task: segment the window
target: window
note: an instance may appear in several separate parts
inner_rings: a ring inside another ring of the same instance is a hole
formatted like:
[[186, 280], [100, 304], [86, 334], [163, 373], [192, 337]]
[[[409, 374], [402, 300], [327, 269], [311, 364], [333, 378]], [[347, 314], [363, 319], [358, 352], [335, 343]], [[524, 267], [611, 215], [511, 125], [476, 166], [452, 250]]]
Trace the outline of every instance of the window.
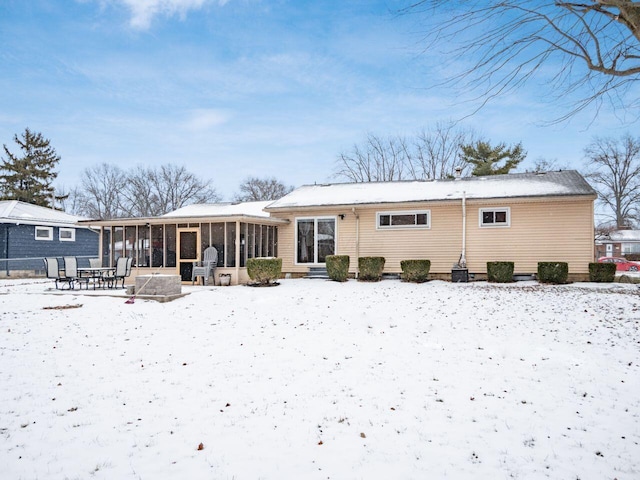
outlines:
[[494, 208], [480, 209], [479, 214], [479, 221], [481, 227], [506, 227], [510, 226], [510, 210], [507, 206], [506, 208]]
[[59, 231], [59, 241], [63, 241], [74, 242], [75, 240], [75, 233], [76, 233], [75, 229], [71, 228], [60, 228]]
[[429, 209], [424, 211], [414, 211], [392, 212], [377, 212], [377, 229], [383, 229], [410, 228], [430, 228], [430, 213]]
[[35, 240], [40, 240], [49, 241], [53, 240], [53, 227], [49, 227], [37, 226], [35, 228]]
[[327, 255], [331, 255], [335, 254], [336, 248], [336, 238], [335, 233], [336, 221], [334, 216], [327, 218], [306, 218], [296, 219], [296, 263], [325, 263]]

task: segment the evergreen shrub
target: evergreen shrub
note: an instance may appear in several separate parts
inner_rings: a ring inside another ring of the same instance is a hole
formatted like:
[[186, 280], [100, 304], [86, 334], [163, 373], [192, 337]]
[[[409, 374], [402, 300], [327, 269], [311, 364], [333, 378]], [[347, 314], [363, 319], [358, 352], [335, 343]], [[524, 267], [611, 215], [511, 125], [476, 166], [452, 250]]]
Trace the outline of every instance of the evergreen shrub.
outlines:
[[612, 263], [599, 263], [593, 262], [589, 264], [589, 280], [592, 282], [613, 282], [615, 278], [616, 268], [616, 264]]
[[487, 262], [487, 273], [488, 281], [498, 283], [507, 283], [513, 281], [514, 266], [514, 262], [495, 261], [493, 262]]
[[416, 283], [423, 283], [427, 281], [430, 268], [430, 260], [425, 260], [420, 259], [416, 260], [404, 260], [400, 262], [402, 273], [401, 277], [404, 281]]
[[537, 278], [541, 283], [562, 284], [568, 283], [568, 263], [564, 262], [538, 262]]
[[330, 279], [336, 281], [341, 282], [345, 282], [348, 278], [348, 274], [350, 259], [349, 255], [328, 255], [326, 258], [326, 265], [327, 273]]
[[252, 281], [262, 285], [268, 285], [273, 283], [276, 279], [280, 278], [282, 269], [282, 258], [252, 258], [247, 260], [247, 272]]
[[385, 261], [385, 257], [358, 257], [358, 266], [359, 274], [358, 279], [362, 281], [380, 281], [382, 277]]

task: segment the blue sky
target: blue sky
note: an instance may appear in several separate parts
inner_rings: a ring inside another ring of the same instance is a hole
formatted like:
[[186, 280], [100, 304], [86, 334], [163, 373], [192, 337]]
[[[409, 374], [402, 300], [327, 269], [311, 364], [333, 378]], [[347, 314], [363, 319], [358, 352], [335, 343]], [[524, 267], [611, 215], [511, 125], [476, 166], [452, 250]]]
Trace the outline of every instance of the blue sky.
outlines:
[[[418, 37], [426, 19], [393, 14], [408, 1], [348, 0], [337, 2], [270, 0], [4, 0], [0, 5], [0, 142], [15, 151], [13, 136], [28, 127], [48, 137], [61, 157], [57, 187], [64, 190], [79, 184], [82, 169], [105, 162], [124, 168], [173, 163], [209, 179], [224, 199], [230, 200], [245, 176], [274, 176], [292, 186], [331, 181], [337, 155], [363, 140], [368, 132], [380, 135], [410, 135], [437, 122], [463, 118], [474, 106], [460, 101], [462, 93], [439, 86], [443, 62], [436, 51], [422, 52]], [[504, 96], [460, 123], [493, 142], [523, 143], [530, 163], [542, 157], [576, 169], [584, 168], [583, 150], [595, 134], [616, 137], [638, 126], [622, 123], [604, 108], [594, 121], [591, 110], [561, 125], [541, 126], [557, 115], [542, 84]]]

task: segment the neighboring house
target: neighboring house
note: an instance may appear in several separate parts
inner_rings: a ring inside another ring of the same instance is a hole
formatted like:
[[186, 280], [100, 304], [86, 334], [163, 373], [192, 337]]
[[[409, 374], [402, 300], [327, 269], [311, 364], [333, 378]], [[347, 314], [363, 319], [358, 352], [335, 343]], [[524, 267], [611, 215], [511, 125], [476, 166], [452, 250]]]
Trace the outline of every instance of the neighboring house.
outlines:
[[255, 257], [278, 257], [278, 227], [287, 222], [270, 216], [263, 208], [271, 202], [257, 202], [208, 204], [190, 205], [159, 217], [129, 218], [106, 220], [89, 220], [82, 222], [100, 228], [100, 254], [105, 265], [114, 265], [119, 256], [133, 257], [132, 276], [154, 273], [179, 274], [184, 282], [191, 282], [193, 262], [202, 259], [202, 252], [211, 244], [218, 251], [218, 263], [215, 273], [215, 283], [219, 285], [219, 273], [231, 274], [231, 284], [245, 283], [249, 280], [246, 270], [246, 260]]
[[97, 257], [99, 234], [86, 226], [78, 226], [77, 222], [82, 218], [56, 210], [13, 200], [0, 201], [0, 276], [38, 274], [44, 271], [43, 257], [52, 257], [77, 256], [81, 262], [83, 258]]
[[640, 230], [619, 230], [604, 234], [598, 235], [595, 242], [596, 254], [596, 258], [604, 256], [623, 257], [630, 254], [640, 254]]
[[311, 267], [324, 266], [326, 256], [331, 254], [350, 255], [350, 273], [357, 274], [357, 257], [385, 256], [385, 273], [401, 273], [400, 262], [406, 259], [430, 259], [432, 273], [436, 276], [451, 275], [453, 264], [466, 264], [470, 274], [485, 274], [488, 261], [515, 261], [515, 273], [524, 275], [536, 273], [539, 261], [568, 261], [570, 278], [585, 278], [588, 274], [588, 263], [594, 259], [594, 202], [597, 194], [577, 171], [561, 171], [544, 173], [529, 173], [462, 178], [446, 180], [336, 184], [303, 186], [265, 208], [272, 216], [287, 220], [278, 230], [278, 256], [283, 259], [283, 272], [298, 275], [305, 274]]

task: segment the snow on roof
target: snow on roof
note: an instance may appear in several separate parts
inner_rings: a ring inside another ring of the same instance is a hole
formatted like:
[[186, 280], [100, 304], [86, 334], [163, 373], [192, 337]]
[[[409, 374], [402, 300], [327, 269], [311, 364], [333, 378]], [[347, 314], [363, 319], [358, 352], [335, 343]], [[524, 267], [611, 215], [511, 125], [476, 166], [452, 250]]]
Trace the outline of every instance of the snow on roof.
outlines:
[[614, 231], [598, 239], [605, 242], [640, 242], [640, 230], [617, 230], [619, 231]]
[[209, 204], [194, 204], [183, 207], [162, 216], [163, 217], [200, 217], [223, 216], [239, 216], [270, 217], [269, 213], [265, 212], [263, 209], [273, 201], [261, 201], [259, 202], [225, 203]]
[[451, 200], [461, 199], [464, 193], [467, 199], [479, 199], [554, 196], [581, 195], [596, 196], [595, 192], [577, 171], [568, 170], [558, 172], [513, 174], [463, 178], [449, 180], [349, 183], [322, 185], [309, 185], [298, 188], [284, 197], [269, 204], [267, 210], [283, 209], [300, 207], [369, 204]]
[[15, 200], [0, 201], [0, 223], [14, 223], [55, 226], [75, 226], [78, 221], [84, 219], [84, 217], [71, 215], [64, 212]]

